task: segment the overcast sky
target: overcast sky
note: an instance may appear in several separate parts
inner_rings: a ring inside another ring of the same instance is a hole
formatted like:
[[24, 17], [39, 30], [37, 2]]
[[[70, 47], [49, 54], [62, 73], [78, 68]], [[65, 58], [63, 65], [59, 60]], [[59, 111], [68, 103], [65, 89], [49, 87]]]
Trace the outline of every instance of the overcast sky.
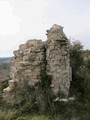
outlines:
[[45, 40], [47, 39], [45, 34], [47, 29], [48, 29], [54, 24], [58, 24], [64, 27], [64, 31], [68, 38], [72, 37], [71, 38], [73, 39], [80, 40], [84, 46], [85, 49], [90, 49], [90, 0], [0, 0], [0, 57], [12, 56], [13, 55], [13, 51], [17, 49], [19, 45], [24, 43], [29, 39], [33, 39], [33, 38]]

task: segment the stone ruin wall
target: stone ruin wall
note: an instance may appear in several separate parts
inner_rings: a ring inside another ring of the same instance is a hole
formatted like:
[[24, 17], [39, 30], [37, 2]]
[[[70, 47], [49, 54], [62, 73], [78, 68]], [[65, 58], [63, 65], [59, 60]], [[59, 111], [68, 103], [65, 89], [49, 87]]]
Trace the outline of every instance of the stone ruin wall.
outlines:
[[59, 93], [57, 92], [61, 92], [64, 93], [67, 97], [68, 95], [70, 83], [70, 75], [69, 71], [70, 67], [69, 54], [69, 42], [66, 36], [63, 32], [63, 28], [61, 26], [57, 26], [55, 25], [49, 30], [47, 30], [47, 47], [46, 52], [47, 68], [47, 73], [50, 73], [52, 76], [52, 82], [51, 86], [55, 94]]
[[11, 79], [9, 82], [9, 86], [3, 90], [4, 96], [4, 97], [8, 97], [8, 95], [12, 90], [14, 87], [15, 82], [22, 81], [27, 81], [30, 86], [34, 86], [39, 82], [41, 82], [41, 72], [45, 71], [46, 74], [51, 76], [52, 80], [52, 82], [50, 86], [54, 93], [54, 94], [58, 94], [58, 92], [62, 92], [67, 98], [68, 94], [70, 85], [70, 75], [69, 70], [70, 72], [69, 57], [69, 44], [68, 40], [66, 36], [63, 32], [63, 28], [60, 26], [55, 24], [49, 29], [51, 30], [47, 30], [47, 41], [35, 40], [29, 40], [24, 44], [20, 45], [18, 50], [16, 51], [14, 51], [14, 57], [12, 61], [11, 73], [10, 74]]
[[44, 71], [45, 67], [44, 58], [45, 60], [45, 48], [43, 42], [40, 40], [28, 40], [26, 44], [23, 44], [19, 46], [19, 50], [15, 51], [14, 52], [13, 65], [11, 69], [11, 78], [14, 78], [12, 79], [17, 81], [21, 80], [19, 81], [27, 80], [28, 84], [32, 85], [31, 86], [35, 85], [35, 83], [40, 81], [40, 77], [41, 71]]

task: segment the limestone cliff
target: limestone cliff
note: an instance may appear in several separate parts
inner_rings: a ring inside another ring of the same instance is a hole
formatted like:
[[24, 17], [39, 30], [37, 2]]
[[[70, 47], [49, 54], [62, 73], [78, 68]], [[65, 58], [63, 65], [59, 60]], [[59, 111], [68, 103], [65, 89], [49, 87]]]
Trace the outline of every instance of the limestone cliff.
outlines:
[[70, 83], [70, 77], [69, 70], [70, 72], [69, 57], [69, 42], [66, 36], [63, 31], [63, 27], [55, 24], [49, 29], [51, 30], [47, 30], [47, 41], [44, 42], [44, 41], [33, 39], [35, 40], [29, 40], [24, 44], [20, 45], [18, 50], [16, 51], [14, 51], [14, 57], [12, 63], [11, 71], [10, 75], [11, 79], [9, 82], [9, 86], [5, 89], [3, 90], [4, 94], [4, 98], [9, 96], [8, 95], [15, 89], [15, 83], [19, 84], [18, 83], [18, 81], [25, 81], [27, 82], [29, 86], [31, 86], [35, 87], [38, 83], [42, 82], [42, 74], [43, 72], [49, 76], [51, 77], [51, 82], [50, 86], [55, 95], [59, 95], [57, 94], [62, 93], [67, 97], [68, 95]]

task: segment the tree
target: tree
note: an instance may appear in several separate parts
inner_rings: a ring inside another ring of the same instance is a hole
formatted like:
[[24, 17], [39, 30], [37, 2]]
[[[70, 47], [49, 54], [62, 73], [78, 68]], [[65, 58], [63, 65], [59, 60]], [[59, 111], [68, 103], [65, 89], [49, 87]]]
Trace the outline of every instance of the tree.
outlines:
[[79, 41], [76, 41], [72, 43], [70, 47], [70, 62], [72, 69], [72, 79], [70, 89], [70, 93], [71, 95], [75, 95], [79, 97], [87, 98], [89, 96], [88, 94], [90, 90], [90, 59], [84, 59], [84, 54], [82, 53], [85, 53], [83, 49], [83, 47]]

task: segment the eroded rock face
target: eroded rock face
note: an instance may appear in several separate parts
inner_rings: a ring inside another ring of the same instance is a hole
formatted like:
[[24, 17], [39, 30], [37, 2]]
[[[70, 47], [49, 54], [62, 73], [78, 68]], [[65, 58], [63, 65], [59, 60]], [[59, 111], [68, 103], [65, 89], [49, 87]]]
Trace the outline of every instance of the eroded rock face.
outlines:
[[14, 52], [14, 56], [15, 56], [13, 61], [13, 65], [11, 69], [12, 69], [11, 72], [11, 78], [12, 78], [17, 81], [22, 80], [20, 81], [26, 80], [29, 82], [27, 83], [33, 86], [36, 85], [34, 84], [40, 81], [40, 72], [45, 69], [45, 62], [44, 64], [45, 56], [45, 50], [44, 43], [40, 40], [28, 40], [27, 43], [19, 46], [19, 50], [15, 51]]
[[47, 73], [50, 74], [51, 74], [52, 78], [52, 82], [51, 86], [55, 94], [60, 93], [60, 92], [64, 94], [66, 96], [68, 96], [68, 93], [70, 84], [70, 80], [69, 75], [70, 75], [69, 70], [70, 65], [69, 64], [69, 44], [68, 40], [66, 36], [63, 32], [63, 27], [57, 25], [53, 25], [51, 29], [47, 31], [47, 35], [48, 39], [46, 42], [46, 54], [47, 68], [46, 66], [47, 70]]
[[[57, 95], [62, 92], [65, 96], [68, 96], [68, 94], [70, 83], [70, 79], [69, 81], [70, 76], [69, 71], [70, 67], [69, 62], [69, 43], [67, 38], [63, 31], [63, 27], [60, 26], [55, 24], [49, 29], [51, 30], [47, 30], [47, 41], [43, 42], [44, 41], [33, 39], [35, 40], [29, 40], [24, 44], [20, 45], [18, 50], [16, 51], [14, 51], [14, 57], [12, 62], [11, 73], [10, 75], [13, 80], [9, 81], [9, 87], [5, 89], [4, 90], [4, 96], [5, 98], [5, 93], [8, 94], [12, 91], [12, 88], [14, 88], [14, 83], [18, 83], [18, 81], [24, 81], [28, 82], [28, 85], [33, 86], [42, 81], [41, 76], [42, 72], [46, 73], [46, 74], [51, 76], [52, 79], [50, 87], [54, 92], [55, 95]], [[8, 93], [7, 91], [8, 89]]]

